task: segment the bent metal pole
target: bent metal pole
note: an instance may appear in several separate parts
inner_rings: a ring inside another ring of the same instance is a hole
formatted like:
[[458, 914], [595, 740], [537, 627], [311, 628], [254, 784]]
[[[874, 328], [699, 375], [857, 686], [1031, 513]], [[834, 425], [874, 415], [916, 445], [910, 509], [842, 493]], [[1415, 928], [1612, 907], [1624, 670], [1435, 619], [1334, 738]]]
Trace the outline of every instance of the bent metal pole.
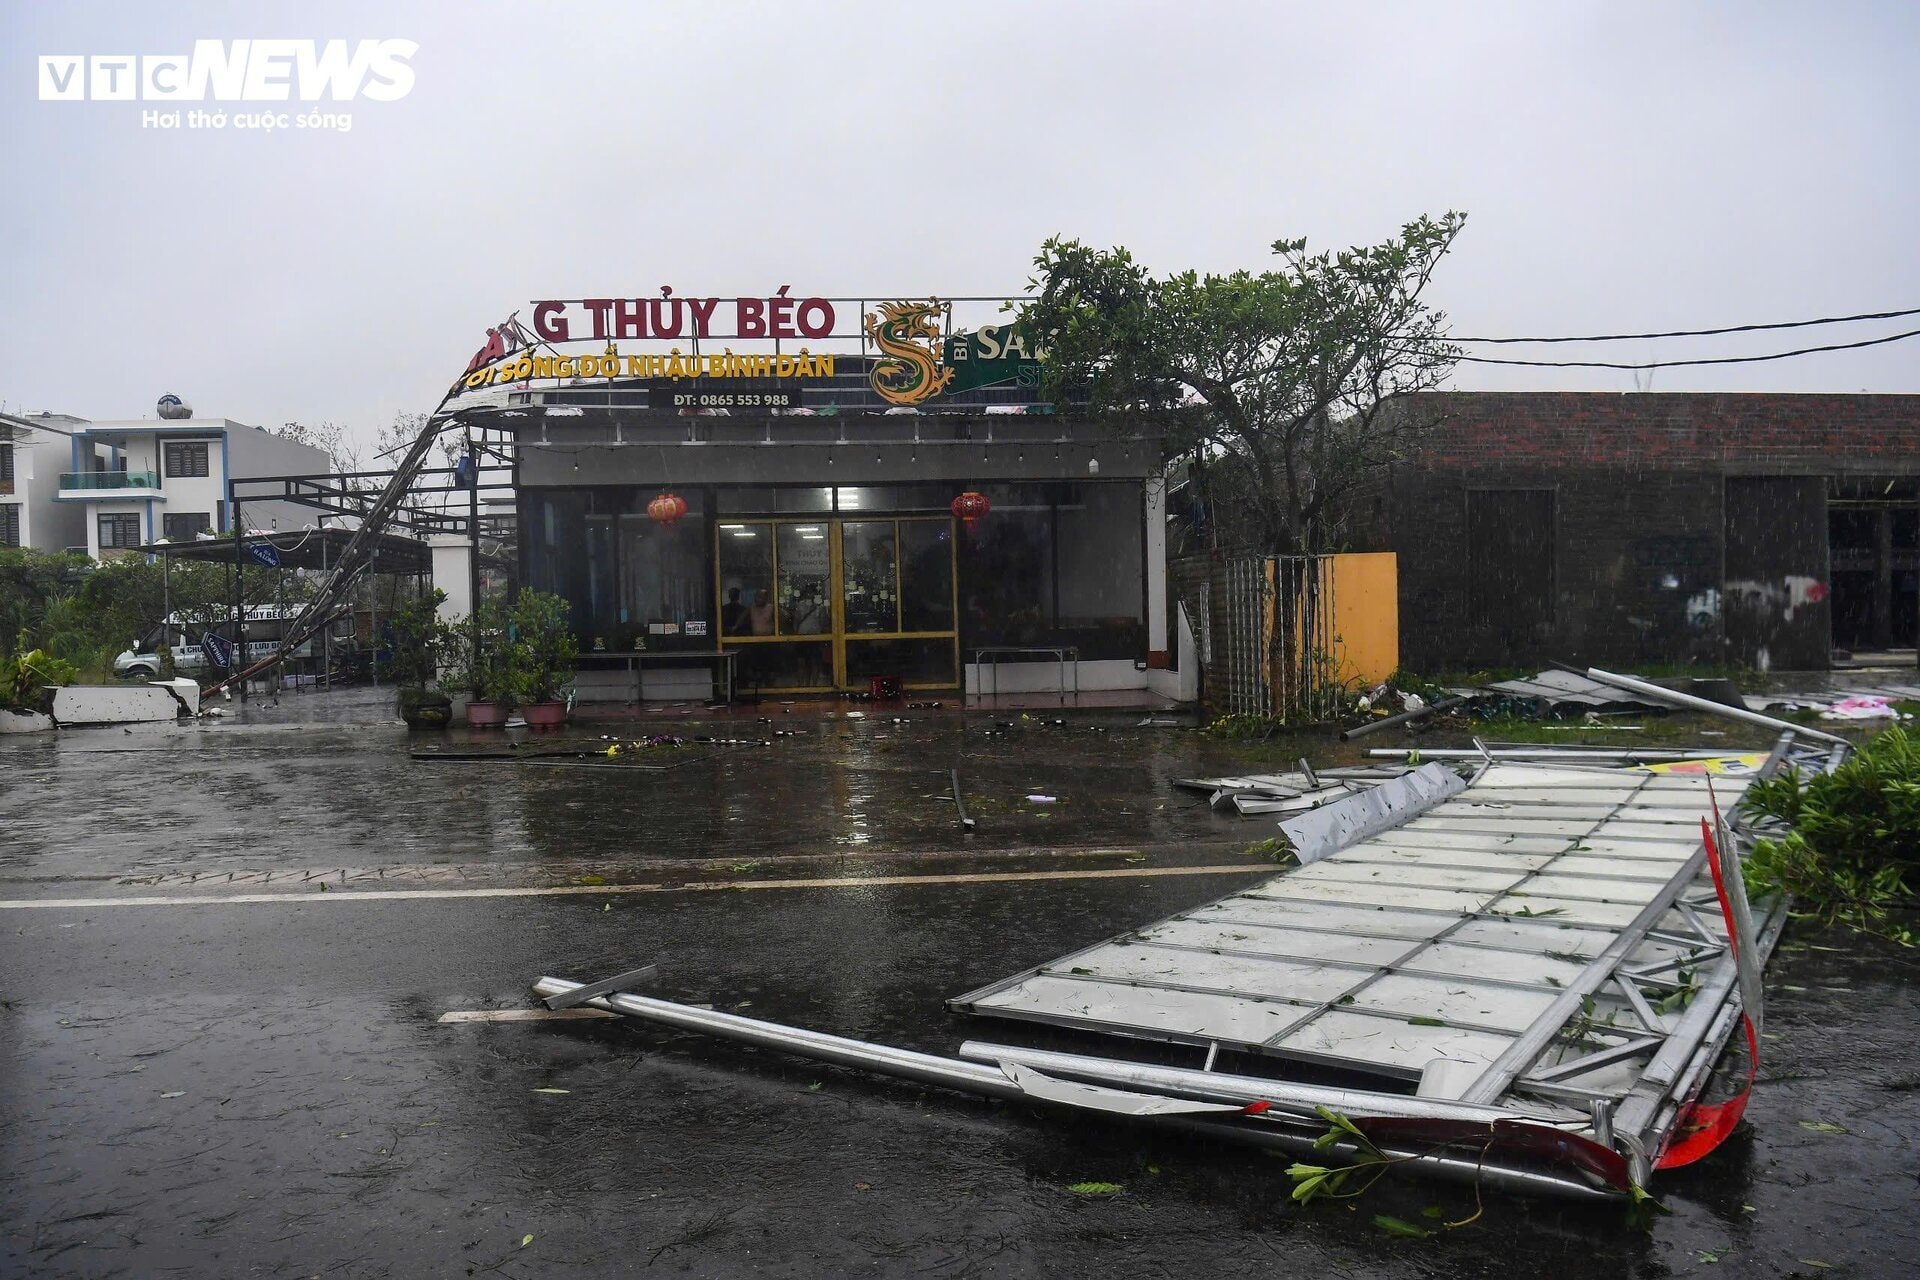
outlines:
[[[638, 1019], [862, 1070], [989, 1097], [1030, 1102], [1048, 1101], [1027, 1092], [998, 1065], [980, 1064], [856, 1040], [642, 996], [614, 992], [583, 1003]], [[1481, 1181], [1525, 1193], [1603, 1200], [1619, 1198], [1625, 1188], [1598, 1185], [1574, 1173], [1563, 1177], [1540, 1169], [1504, 1167], [1488, 1160], [1449, 1155], [1432, 1148], [1408, 1150], [1384, 1143], [1378, 1148], [1392, 1159], [1413, 1162], [1430, 1174], [1469, 1184]], [[1260, 1116], [1220, 1119], [1179, 1116], [1142, 1117], [1147, 1123], [1215, 1139], [1305, 1154], [1353, 1158], [1356, 1149], [1338, 1144], [1330, 1150], [1316, 1145], [1322, 1123], [1305, 1124], [1281, 1111]], [[532, 986], [536, 996], [563, 995], [584, 984], [554, 977], [540, 977]], [[1421, 1099], [1396, 1099], [1402, 1106], [1417, 1105]], [[1442, 1102], [1438, 1107], [1458, 1109], [1458, 1104]]]
[[1804, 737], [1813, 738], [1845, 746], [1853, 745], [1848, 739], [1838, 735], [1673, 690], [1645, 681], [1589, 667], [1586, 674], [1591, 679], [1620, 688], [1637, 692], [1675, 706], [1736, 719]]

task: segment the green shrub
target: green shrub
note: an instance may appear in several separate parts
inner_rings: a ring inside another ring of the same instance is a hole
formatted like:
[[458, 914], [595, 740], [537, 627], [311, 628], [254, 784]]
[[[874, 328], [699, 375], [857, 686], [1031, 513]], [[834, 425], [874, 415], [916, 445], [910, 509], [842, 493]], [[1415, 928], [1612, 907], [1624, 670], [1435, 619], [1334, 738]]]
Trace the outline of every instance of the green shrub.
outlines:
[[27, 650], [25, 637], [23, 633], [17, 638], [14, 655], [0, 657], [0, 707], [17, 711], [38, 710], [46, 686], [62, 686], [72, 683], [79, 673], [72, 664], [37, 649]]
[[1892, 913], [1915, 903], [1907, 877], [1920, 859], [1920, 747], [1904, 729], [1893, 726], [1869, 741], [1836, 770], [1803, 780], [1789, 773], [1753, 783], [1742, 801], [1750, 811], [1789, 823], [1793, 830], [1782, 838], [1760, 840], [1745, 866], [1745, 880], [1755, 896], [1776, 892], [1790, 894], [1804, 913], [1824, 923], [1836, 923], [1914, 946], [1914, 933], [1896, 922]]

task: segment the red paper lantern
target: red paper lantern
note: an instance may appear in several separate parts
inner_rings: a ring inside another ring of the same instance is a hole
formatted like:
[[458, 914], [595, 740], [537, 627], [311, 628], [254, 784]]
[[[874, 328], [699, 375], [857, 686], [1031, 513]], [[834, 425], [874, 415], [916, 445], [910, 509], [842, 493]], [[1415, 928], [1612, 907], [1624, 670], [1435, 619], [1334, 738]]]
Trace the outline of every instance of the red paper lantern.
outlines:
[[686, 514], [688, 507], [686, 501], [673, 493], [663, 491], [648, 503], [647, 512], [652, 519], [663, 526], [670, 527], [680, 518]]
[[977, 520], [987, 515], [991, 508], [989, 500], [981, 493], [974, 491], [967, 491], [956, 497], [950, 505], [951, 512], [970, 531]]

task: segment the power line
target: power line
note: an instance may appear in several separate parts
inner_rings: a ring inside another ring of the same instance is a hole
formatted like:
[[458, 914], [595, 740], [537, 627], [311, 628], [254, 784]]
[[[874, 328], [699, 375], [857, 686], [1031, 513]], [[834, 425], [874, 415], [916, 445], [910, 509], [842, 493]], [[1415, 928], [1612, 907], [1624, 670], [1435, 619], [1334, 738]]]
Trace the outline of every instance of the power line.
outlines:
[[1457, 362], [1500, 365], [1559, 368], [1595, 368], [1625, 370], [1645, 370], [1674, 367], [1764, 362], [1818, 353], [1876, 346], [1919, 336], [1919, 329], [1872, 339], [1848, 343], [1824, 345], [1762, 355], [1656, 361], [1632, 363], [1589, 361], [1541, 361], [1462, 356], [1456, 358]]
[[1920, 315], [1920, 308], [1907, 309], [1785, 322], [1747, 324], [1720, 328], [1624, 334], [1611, 334], [1578, 336], [1486, 337], [1452, 337], [1447, 340], [1454, 342], [1488, 344], [1577, 343], [1720, 335], [1735, 333], [1789, 329]]

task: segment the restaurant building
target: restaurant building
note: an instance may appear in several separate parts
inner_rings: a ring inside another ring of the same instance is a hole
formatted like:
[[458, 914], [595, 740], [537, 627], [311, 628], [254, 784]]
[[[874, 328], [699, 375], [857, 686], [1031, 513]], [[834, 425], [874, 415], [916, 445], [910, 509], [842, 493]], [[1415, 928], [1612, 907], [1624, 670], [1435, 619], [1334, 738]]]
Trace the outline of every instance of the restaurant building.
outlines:
[[516, 436], [520, 582], [567, 599], [583, 652], [583, 696], [650, 700], [703, 697], [732, 677], [744, 695], [868, 693], [876, 680], [916, 691], [1181, 693], [1168, 638], [1163, 501], [1156, 444], [1123, 436], [1041, 396], [1036, 355], [997, 299], [887, 303], [842, 299], [680, 299], [662, 298], [535, 303], [535, 326], [501, 325], [469, 370], [467, 418], [506, 426]]

